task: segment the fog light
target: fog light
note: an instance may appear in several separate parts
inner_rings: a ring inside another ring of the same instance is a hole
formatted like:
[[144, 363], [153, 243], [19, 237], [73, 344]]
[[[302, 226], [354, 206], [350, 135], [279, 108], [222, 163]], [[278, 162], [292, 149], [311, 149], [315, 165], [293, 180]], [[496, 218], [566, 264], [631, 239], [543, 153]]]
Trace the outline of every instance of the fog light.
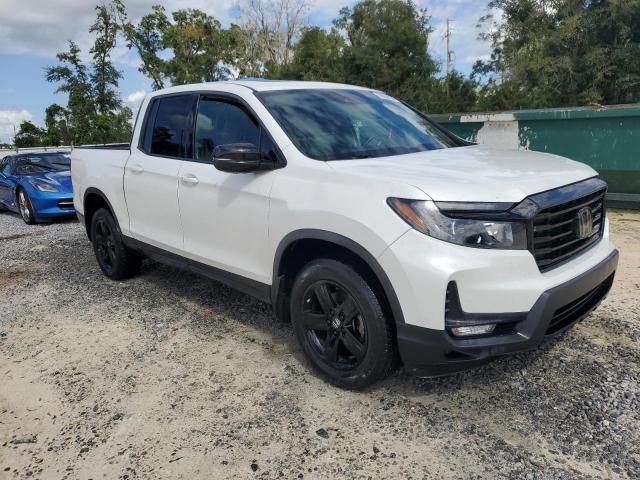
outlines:
[[451, 327], [452, 334], [459, 337], [463, 337], [489, 334], [493, 332], [496, 326], [495, 324], [485, 324], [487, 325], [465, 326]]

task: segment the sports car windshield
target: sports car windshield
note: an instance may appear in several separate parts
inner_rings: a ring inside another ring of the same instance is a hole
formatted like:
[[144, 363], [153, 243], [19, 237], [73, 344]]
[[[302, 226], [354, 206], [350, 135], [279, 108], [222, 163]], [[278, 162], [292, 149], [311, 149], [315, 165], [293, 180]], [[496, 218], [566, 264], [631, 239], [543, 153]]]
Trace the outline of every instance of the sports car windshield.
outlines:
[[70, 169], [70, 156], [63, 154], [31, 154], [29, 155], [21, 156], [16, 159], [16, 165], [15, 170], [18, 175], [26, 175], [34, 173], [39, 173], [53, 171], [64, 171]]
[[303, 89], [261, 92], [258, 96], [295, 145], [308, 157], [320, 160], [339, 160], [390, 156], [460, 146], [424, 117], [401, 102], [383, 93], [364, 90], [334, 89]]

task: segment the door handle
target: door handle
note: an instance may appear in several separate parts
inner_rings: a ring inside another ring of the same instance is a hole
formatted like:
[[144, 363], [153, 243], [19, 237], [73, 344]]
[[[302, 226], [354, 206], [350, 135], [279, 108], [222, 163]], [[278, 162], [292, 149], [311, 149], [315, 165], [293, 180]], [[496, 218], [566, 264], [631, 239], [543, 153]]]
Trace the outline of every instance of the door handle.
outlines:
[[130, 171], [135, 174], [139, 174], [143, 172], [144, 170], [144, 168], [142, 166], [138, 165], [133, 165], [129, 167], [129, 169]]
[[182, 176], [181, 177], [181, 181], [185, 184], [197, 185], [199, 182], [198, 178], [195, 175], [191, 174], [187, 174]]

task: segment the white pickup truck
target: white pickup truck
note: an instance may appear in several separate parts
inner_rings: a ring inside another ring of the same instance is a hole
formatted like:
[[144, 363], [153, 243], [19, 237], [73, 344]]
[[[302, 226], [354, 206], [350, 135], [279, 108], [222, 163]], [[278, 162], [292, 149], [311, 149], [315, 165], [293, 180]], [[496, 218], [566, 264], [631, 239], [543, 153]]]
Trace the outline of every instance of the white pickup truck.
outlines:
[[555, 156], [525, 151], [496, 151], [462, 141], [409, 106], [379, 91], [346, 85], [302, 82], [233, 81], [173, 87], [150, 94], [141, 105], [131, 145], [102, 148], [75, 148], [71, 154], [75, 209], [93, 244], [98, 264], [107, 277], [118, 280], [136, 273], [144, 257], [189, 269], [241, 290], [273, 305], [277, 317], [291, 322], [310, 364], [327, 380], [344, 388], [363, 389], [388, 375], [399, 363], [418, 376], [434, 376], [462, 370], [500, 355], [532, 348], [552, 336], [562, 333], [591, 312], [606, 296], [612, 284], [619, 255], [610, 240], [605, 213], [606, 185], [589, 166]]

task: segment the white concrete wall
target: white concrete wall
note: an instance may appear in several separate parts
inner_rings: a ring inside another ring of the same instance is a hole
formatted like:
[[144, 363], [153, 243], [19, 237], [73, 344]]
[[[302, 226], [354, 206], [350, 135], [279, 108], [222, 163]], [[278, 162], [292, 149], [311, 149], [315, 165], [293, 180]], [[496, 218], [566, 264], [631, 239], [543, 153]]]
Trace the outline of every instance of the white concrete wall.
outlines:
[[476, 140], [478, 143], [491, 146], [495, 148], [510, 150], [521, 148], [519, 138], [519, 124], [513, 114], [503, 113], [505, 114], [475, 114], [462, 116], [460, 122], [463, 123], [477, 123], [484, 122], [483, 126], [478, 132]]

